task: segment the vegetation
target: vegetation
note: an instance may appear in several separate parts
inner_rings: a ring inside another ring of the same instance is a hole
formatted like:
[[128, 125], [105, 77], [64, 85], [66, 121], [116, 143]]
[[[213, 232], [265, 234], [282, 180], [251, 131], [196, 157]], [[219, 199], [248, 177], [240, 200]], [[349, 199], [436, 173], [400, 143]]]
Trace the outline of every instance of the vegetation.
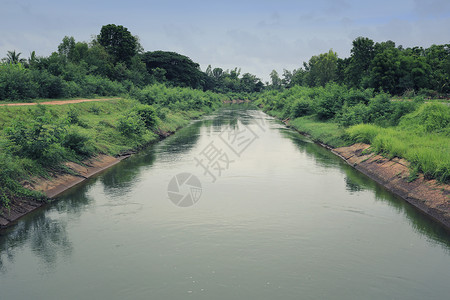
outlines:
[[382, 93], [375, 94], [373, 89], [362, 90], [351, 88], [333, 83], [329, 83], [324, 87], [302, 87], [298, 86], [281, 91], [265, 91], [257, 102], [266, 112], [284, 120], [290, 120], [289, 124], [300, 131], [309, 134], [313, 139], [335, 147], [343, 146], [357, 142], [371, 143], [371, 149], [388, 157], [401, 157], [410, 161], [413, 173], [420, 172], [424, 174], [426, 178], [435, 178], [443, 182], [450, 182], [450, 106], [438, 102], [424, 103], [423, 97], [418, 97], [413, 101], [392, 101], [390, 95]]
[[144, 52], [138, 37], [133, 35], [123, 26], [108, 23], [90, 42], [78, 42], [72, 37], [64, 37], [54, 53], [47, 57], [40, 57], [33, 51], [26, 60], [16, 50], [8, 51], [0, 66], [0, 101], [30, 101], [34, 99], [112, 96], [122, 95], [122, 100], [51, 107], [0, 107], [0, 207], [9, 207], [11, 198], [43, 197], [23, 188], [21, 183], [36, 175], [46, 176], [51, 172], [64, 171], [64, 161], [79, 161], [99, 153], [114, 155], [151, 143], [166, 132], [173, 131], [187, 123], [189, 119], [216, 109], [223, 99], [253, 100], [270, 114], [289, 121], [290, 125], [318, 140], [334, 147], [360, 142], [370, 143], [373, 150], [390, 157], [404, 157], [410, 161], [414, 172], [423, 172], [427, 178], [436, 178], [444, 182], [450, 181], [450, 116], [449, 107], [440, 103], [450, 92], [450, 45], [433, 45], [429, 48], [396, 46], [393, 41], [375, 42], [368, 38], [360, 37], [354, 40], [350, 57], [342, 59], [332, 50], [314, 56], [300, 68], [292, 71], [283, 70], [282, 79], [275, 69], [270, 74], [270, 81], [265, 84], [257, 77], [238, 68], [230, 70], [209, 66], [203, 73], [198, 65], [187, 56], [167, 51]]
[[51, 173], [66, 171], [63, 163], [67, 161], [79, 162], [93, 155], [102, 153], [115, 156], [133, 149], [137, 149], [155, 141], [161, 136], [186, 125], [190, 119], [218, 108], [221, 104], [223, 96], [217, 94], [184, 88], [169, 88], [159, 83], [141, 90], [134, 89], [130, 99], [123, 99], [101, 102], [90, 102], [57, 106], [46, 106], [42, 105], [5, 107], [0, 107], [0, 179], [0, 206], [8, 207], [10, 199], [33, 197], [43, 198], [37, 194], [23, 188], [20, 182], [27, 181], [34, 176], [47, 176]]
[[411, 95], [420, 94], [427, 96], [445, 95], [450, 93], [450, 44], [440, 45], [433, 45], [429, 48], [415, 47], [409, 48], [397, 47], [393, 41], [375, 43], [371, 38], [359, 37], [353, 41], [350, 57], [344, 59], [338, 58], [337, 53], [331, 51], [313, 57], [299, 69], [291, 71], [285, 70], [282, 81], [284, 87], [290, 87], [297, 85], [312, 87], [325, 85], [330, 82], [344, 84], [352, 88], [364, 89], [371, 88], [379, 92], [386, 92], [397, 95]]

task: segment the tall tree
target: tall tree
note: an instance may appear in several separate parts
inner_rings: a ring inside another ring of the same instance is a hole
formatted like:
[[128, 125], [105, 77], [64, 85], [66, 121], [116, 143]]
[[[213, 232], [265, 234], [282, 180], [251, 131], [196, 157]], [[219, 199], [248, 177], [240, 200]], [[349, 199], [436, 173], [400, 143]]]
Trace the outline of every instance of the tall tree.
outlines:
[[278, 72], [276, 70], [272, 70], [271, 74], [270, 72], [271, 83], [271, 87], [274, 89], [279, 89], [281, 88], [281, 84], [282, 82], [280, 77], [279, 76]]
[[58, 47], [58, 53], [63, 56], [64, 56], [70, 60], [71, 60], [71, 56], [73, 55], [75, 47], [75, 41], [74, 37], [71, 37], [65, 36], [62, 41]]
[[362, 82], [363, 78], [368, 76], [371, 63], [374, 57], [374, 43], [371, 39], [364, 37], [357, 37], [353, 42], [353, 47], [351, 50], [351, 54], [347, 71], [347, 78], [350, 85], [356, 87], [360, 87]]
[[152, 73], [154, 69], [159, 68], [166, 71], [165, 78], [174, 85], [179, 86], [197, 88], [203, 87], [203, 80], [204, 76], [200, 69], [199, 64], [195, 63], [188, 57], [174, 52], [156, 51], [152, 52], [143, 53], [142, 60], [146, 65], [148, 72]]
[[110, 24], [102, 26], [100, 33], [97, 37], [99, 44], [103, 46], [106, 50], [112, 57], [115, 63], [120, 62], [124, 62], [128, 64], [131, 62], [131, 58], [138, 53], [140, 46], [137, 38], [132, 35], [127, 29], [121, 25]]
[[308, 63], [304, 63], [305, 70], [308, 72], [306, 78], [306, 83], [310, 86], [325, 86], [327, 82], [335, 81], [337, 76], [336, 72], [337, 70], [337, 59], [338, 61], [337, 53], [330, 49], [328, 53], [323, 53], [316, 56], [311, 57]]

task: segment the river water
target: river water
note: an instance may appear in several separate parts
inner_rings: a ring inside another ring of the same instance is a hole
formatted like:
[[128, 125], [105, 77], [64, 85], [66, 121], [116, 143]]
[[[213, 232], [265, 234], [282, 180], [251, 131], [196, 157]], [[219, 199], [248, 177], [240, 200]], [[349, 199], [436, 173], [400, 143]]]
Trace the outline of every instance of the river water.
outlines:
[[371, 180], [354, 170], [330, 152], [259, 111], [231, 107], [196, 122], [172, 136], [61, 195], [59, 201], [33, 213], [20, 221], [18, 225], [0, 234], [0, 299], [446, 299], [450, 293], [450, 236], [437, 224]]

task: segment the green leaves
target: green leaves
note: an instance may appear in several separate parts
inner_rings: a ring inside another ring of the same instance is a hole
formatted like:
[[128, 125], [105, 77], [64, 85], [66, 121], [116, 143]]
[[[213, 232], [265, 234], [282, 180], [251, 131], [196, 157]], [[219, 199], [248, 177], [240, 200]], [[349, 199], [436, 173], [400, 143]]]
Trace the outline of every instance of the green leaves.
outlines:
[[97, 38], [100, 45], [102, 45], [106, 50], [113, 58], [115, 63], [120, 62], [130, 63], [132, 57], [138, 53], [138, 42], [136, 37], [132, 36], [128, 29], [120, 25], [109, 24], [102, 27], [100, 33]]

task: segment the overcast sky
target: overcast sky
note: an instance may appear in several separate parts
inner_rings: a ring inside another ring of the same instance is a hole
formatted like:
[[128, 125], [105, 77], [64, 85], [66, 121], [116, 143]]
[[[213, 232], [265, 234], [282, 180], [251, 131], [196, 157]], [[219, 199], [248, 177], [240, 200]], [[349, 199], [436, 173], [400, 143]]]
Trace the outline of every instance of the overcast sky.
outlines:
[[33, 49], [40, 56], [47, 56], [55, 50], [65, 35], [72, 36], [78, 41], [90, 41], [92, 36], [99, 33], [102, 25], [111, 24], [122, 25], [128, 28], [133, 35], [138, 35], [145, 51], [163, 50], [176, 52], [188, 56], [205, 70], [208, 65], [225, 69], [240, 67], [243, 73], [250, 72], [267, 81], [272, 68], [281, 73], [284, 68], [290, 70], [301, 67], [303, 61], [308, 61], [311, 56], [326, 52], [332, 48], [342, 58], [350, 56], [351, 42], [358, 36], [368, 37], [378, 42], [392, 40], [398, 45], [427, 47], [433, 44], [450, 44], [450, 0], [370, 0], [317, 0], [313, 1], [273, 0], [229, 0], [225, 1], [177, 0], [158, 1], [148, 0], [128, 0], [124, 1], [100, 0], [55, 1], [51, 0], [0, 0], [0, 57], [5, 57], [8, 50], [17, 50], [26, 58]]

